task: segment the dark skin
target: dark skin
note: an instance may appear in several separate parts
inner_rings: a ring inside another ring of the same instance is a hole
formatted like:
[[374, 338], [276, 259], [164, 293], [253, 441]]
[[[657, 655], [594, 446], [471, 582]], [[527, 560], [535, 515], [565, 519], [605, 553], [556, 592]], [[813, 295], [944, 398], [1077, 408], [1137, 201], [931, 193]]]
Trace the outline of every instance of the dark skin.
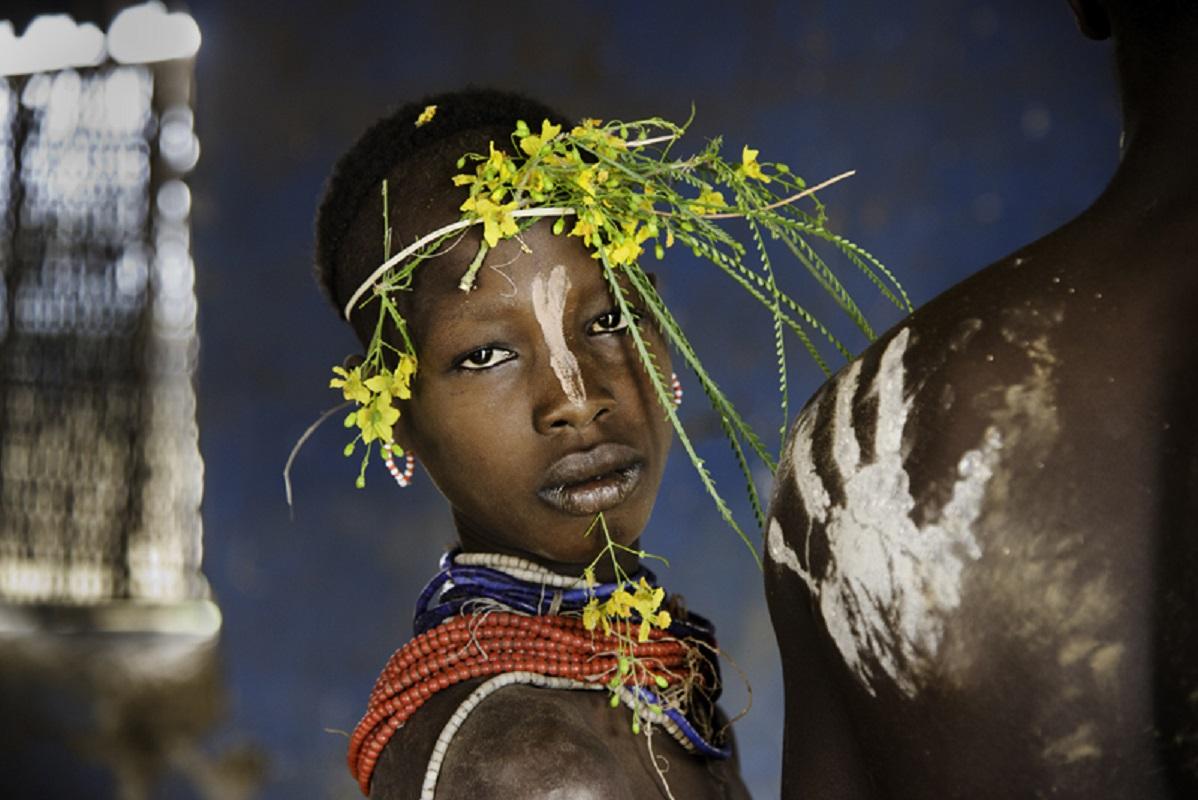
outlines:
[[[428, 270], [421, 268], [407, 317], [420, 359], [411, 401], [404, 405], [395, 435], [402, 446], [412, 449], [451, 507], [460, 542], [465, 549], [516, 554], [576, 574], [595, 557], [604, 541], [598, 533], [583, 537], [597, 510], [602, 510], [615, 542], [632, 546], [649, 519], [667, 457], [671, 433], [621, 317], [595, 261], [577, 239], [553, 236], [550, 222], [540, 222], [521, 235], [527, 254], [516, 240], [501, 241], [484, 263], [505, 266], [482, 270], [475, 290], [464, 294], [457, 286], [474, 253], [475, 239], [464, 240]], [[554, 483], [550, 470], [564, 455], [613, 443], [628, 451], [618, 457], [638, 464], [640, 476], [634, 489], [616, 505], [570, 513], [554, 507], [541, 496], [541, 490]], [[582, 395], [572, 401], [552, 363], [554, 330], [546, 331], [542, 322], [564, 333], [564, 344], [577, 363]], [[557, 267], [567, 290], [561, 310], [549, 303], [538, 318], [534, 300], [534, 283], [544, 287]], [[663, 369], [669, 370], [668, 353], [656, 330], [643, 329]]]
[[1192, 26], [1171, 26], [1177, 47], [1164, 48], [1127, 23], [1118, 3], [1075, 2], [1082, 31], [1118, 39], [1125, 116], [1123, 161], [1105, 193], [1079, 218], [939, 296], [890, 332], [813, 397], [796, 423], [771, 501], [766, 588], [787, 684], [783, 796], [797, 798], [1177, 798], [1198, 796], [1198, 392], [1198, 269], [1198, 165], [1192, 155], [1198, 131], [1198, 38]]
[[[551, 235], [551, 222], [543, 222], [490, 250], [473, 291], [464, 294], [457, 285], [478, 247], [477, 227], [447, 252], [416, 270], [412, 293], [401, 299], [419, 360], [410, 401], [403, 402], [395, 434], [399, 444], [417, 454], [421, 465], [449, 502], [463, 550], [513, 554], [567, 575], [578, 576], [604, 546], [599, 532], [584, 535], [598, 511], [602, 511], [614, 541], [634, 548], [653, 508], [672, 434], [598, 264], [578, 239]], [[666, 796], [643, 736], [631, 734], [629, 711], [611, 709], [606, 692], [552, 690], [511, 685], [491, 695], [469, 715], [449, 746], [437, 783], [437, 798], [641, 798]], [[434, 745], [445, 723], [481, 680], [472, 680], [435, 695], [391, 738], [374, 772], [371, 798], [417, 798]], [[668, 773], [669, 789], [676, 798], [747, 798], [736, 762], [695, 758], [659, 729], [652, 738], [653, 751]], [[606, 451], [622, 475], [601, 474], [576, 482], [572, 501], [553, 500], [564, 460]], [[670, 368], [667, 347], [652, 325], [640, 329], [667, 376]], [[437, 202], [422, 223], [430, 230], [457, 215]], [[401, 209], [394, 216], [410, 225], [421, 209]], [[362, 228], [368, 230], [376, 209], [363, 210]], [[554, 284], [562, 293], [558, 303], [545, 299]], [[597, 564], [598, 576], [611, 575], [610, 561]], [[577, 372], [561, 366], [568, 350]], [[635, 556], [622, 565], [635, 569]]]

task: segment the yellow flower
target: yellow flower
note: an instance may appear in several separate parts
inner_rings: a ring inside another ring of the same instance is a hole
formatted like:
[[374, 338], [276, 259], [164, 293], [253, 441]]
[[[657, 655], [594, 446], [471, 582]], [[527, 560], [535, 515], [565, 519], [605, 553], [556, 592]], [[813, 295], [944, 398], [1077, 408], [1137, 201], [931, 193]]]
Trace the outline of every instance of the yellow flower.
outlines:
[[638, 634], [638, 641], [643, 643], [648, 641], [650, 632], [650, 623], [648, 619], [643, 619], [639, 627]]
[[656, 612], [664, 598], [665, 591], [660, 587], [650, 587], [645, 578], [641, 577], [634, 596], [631, 602], [633, 606], [643, 618], [648, 618]]
[[586, 245], [590, 245], [597, 229], [593, 223], [580, 217], [576, 222], [569, 235], [581, 237]]
[[384, 369], [378, 374], [366, 380], [363, 384], [374, 394], [401, 399], [407, 399], [411, 398], [410, 383], [411, 372], [402, 372], [405, 362], [401, 360], [400, 369], [394, 372]]
[[616, 590], [611, 596], [605, 604], [606, 616], [615, 617], [628, 618], [631, 614], [633, 595], [622, 588]]
[[427, 105], [419, 115], [415, 123], [415, 127], [421, 127], [431, 121], [435, 116], [437, 109], [437, 105]]
[[643, 250], [633, 237], [625, 237], [615, 245], [607, 248], [606, 252], [609, 262], [614, 265], [620, 265], [629, 264], [635, 262]]
[[593, 166], [580, 171], [575, 178], [575, 181], [580, 188], [589, 195], [593, 196], [595, 193], [594, 185], [595, 173], [595, 169]]
[[410, 380], [410, 378], [417, 371], [418, 363], [417, 358], [413, 355], [405, 353], [401, 355], [399, 364], [396, 371], [399, 374]]
[[371, 395], [370, 390], [362, 383], [360, 366], [348, 371], [338, 365], [331, 369], [338, 377], [329, 380], [329, 388], [342, 389], [344, 398], [362, 404], [369, 402]]
[[399, 417], [399, 411], [392, 406], [390, 396], [386, 394], [380, 394], [369, 404], [360, 409], [357, 414], [356, 422], [361, 431], [363, 442], [367, 444], [377, 439], [383, 442], [388, 442], [392, 440], [392, 427]]
[[583, 619], [584, 627], [589, 631], [594, 631], [602, 619], [602, 615], [597, 598], [592, 597], [583, 610]]
[[[597, 584], [593, 568], [589, 566], [584, 569], [583, 578], [588, 589], [593, 589]], [[594, 598], [591, 599], [594, 603]]]
[[535, 195], [546, 190], [550, 184], [546, 177], [543, 170], [538, 168], [527, 172], [527, 177], [525, 184], [529, 192]]
[[470, 197], [460, 206], [460, 210], [472, 212], [484, 223], [484, 237], [489, 247], [494, 247], [501, 238], [509, 238], [520, 231], [512, 213], [517, 207], [516, 200], [505, 204], [499, 204], [487, 197]]
[[540, 136], [531, 134], [520, 139], [520, 147], [528, 156], [535, 156], [545, 143], [551, 140], [559, 134], [561, 130], [561, 125], [552, 125], [547, 119], [543, 120]]
[[740, 169], [747, 177], [758, 179], [764, 183], [769, 183], [771, 179], [763, 173], [760, 166], [757, 161], [759, 150], [750, 148], [747, 145], [742, 148], [742, 163]]
[[691, 209], [695, 214], [700, 215], [716, 213], [718, 209], [727, 208], [726, 203], [721, 192], [716, 191], [709, 189], [704, 189], [696, 200], [691, 203]]
[[459, 174], [452, 177], [453, 186], [460, 186], [469, 185], [475, 183], [478, 179], [476, 175], [463, 174]]
[[672, 617], [668, 611], [661, 611], [656, 615], [655, 623], [659, 628], [666, 629], [672, 624]]
[[496, 150], [493, 141], [489, 141], [489, 156], [484, 166], [498, 169], [502, 167], [505, 157], [505, 153], [501, 150]]

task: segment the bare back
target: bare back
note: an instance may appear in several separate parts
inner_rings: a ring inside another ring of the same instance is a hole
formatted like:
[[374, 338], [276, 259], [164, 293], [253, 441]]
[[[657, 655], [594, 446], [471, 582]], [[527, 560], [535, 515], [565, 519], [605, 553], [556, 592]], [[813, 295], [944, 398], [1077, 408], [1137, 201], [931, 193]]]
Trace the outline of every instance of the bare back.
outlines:
[[1073, 223], [944, 293], [886, 335], [812, 397], [794, 427], [777, 477], [767, 534], [767, 594], [783, 658], [787, 692], [784, 797], [1028, 797], [1145, 798], [1198, 796], [1198, 457], [1198, 196], [1168, 205], [1135, 204], [1114, 192]]

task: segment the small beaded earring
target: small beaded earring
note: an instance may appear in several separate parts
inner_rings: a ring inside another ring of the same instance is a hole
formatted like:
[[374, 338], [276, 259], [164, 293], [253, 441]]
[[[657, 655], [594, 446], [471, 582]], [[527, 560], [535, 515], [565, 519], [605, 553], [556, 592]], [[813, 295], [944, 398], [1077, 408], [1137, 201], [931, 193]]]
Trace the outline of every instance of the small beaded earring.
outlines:
[[683, 394], [683, 388], [677, 374], [672, 372], [671, 375], [671, 387], [673, 394], [673, 402], [676, 407], [681, 405]]
[[413, 453], [409, 450], [405, 452], [405, 466], [402, 473], [395, 464], [392, 443], [385, 443], [382, 447], [385, 454], [385, 465], [397, 484], [402, 488], [408, 487], [411, 483], [415, 467], [415, 458]]

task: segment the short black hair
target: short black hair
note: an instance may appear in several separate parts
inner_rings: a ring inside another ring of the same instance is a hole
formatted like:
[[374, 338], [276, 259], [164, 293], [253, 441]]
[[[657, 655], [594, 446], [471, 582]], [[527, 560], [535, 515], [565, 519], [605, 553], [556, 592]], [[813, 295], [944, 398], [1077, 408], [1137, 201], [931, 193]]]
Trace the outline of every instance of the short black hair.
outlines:
[[[536, 128], [543, 118], [559, 124], [565, 119], [558, 111], [518, 93], [490, 89], [468, 88], [460, 91], [431, 95], [406, 104], [374, 123], [337, 162], [327, 182], [317, 213], [315, 227], [315, 274], [323, 292], [340, 314], [345, 300], [345, 275], [338, 274], [344, 267], [343, 249], [352, 238], [350, 230], [369, 199], [377, 197], [383, 180], [399, 166], [418, 159], [432, 163], [455, 161], [462, 155], [463, 134], [500, 131], [509, 136], [520, 119]], [[418, 116], [430, 105], [438, 106], [433, 120], [420, 126], [415, 125]], [[444, 183], [446, 194], [454, 189], [447, 179]]]

